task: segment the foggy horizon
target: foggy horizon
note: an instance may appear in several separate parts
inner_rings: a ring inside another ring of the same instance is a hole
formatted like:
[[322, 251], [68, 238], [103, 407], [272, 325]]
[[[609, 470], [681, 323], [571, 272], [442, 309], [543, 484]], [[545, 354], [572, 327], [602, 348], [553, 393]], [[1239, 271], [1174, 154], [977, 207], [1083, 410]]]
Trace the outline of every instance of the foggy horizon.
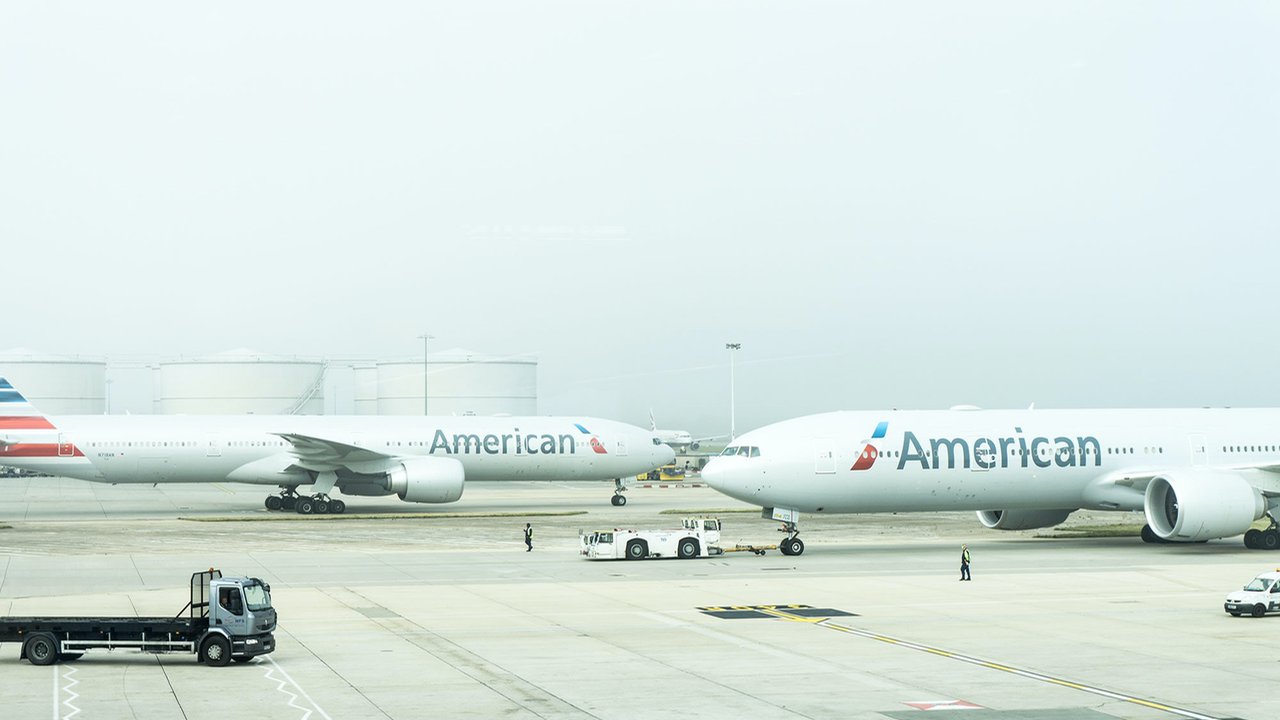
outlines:
[[43, 4], [6, 6], [0, 26], [0, 223], [7, 294], [0, 350], [24, 346], [52, 354], [169, 358], [247, 347], [273, 355], [421, 358], [421, 333], [432, 333], [432, 355], [452, 347], [538, 359], [538, 413], [595, 415], [646, 426], [652, 409], [660, 426], [713, 436], [729, 429], [728, 342], [737, 342], [737, 432], [795, 416], [841, 409], [1204, 406], [1280, 406], [1280, 338], [1271, 332], [1278, 247], [1280, 7], [1272, 4], [926, 4], [757, 3], [390, 3], [368, 8], [309, 4], [185, 6], [133, 1], [104, 7]]

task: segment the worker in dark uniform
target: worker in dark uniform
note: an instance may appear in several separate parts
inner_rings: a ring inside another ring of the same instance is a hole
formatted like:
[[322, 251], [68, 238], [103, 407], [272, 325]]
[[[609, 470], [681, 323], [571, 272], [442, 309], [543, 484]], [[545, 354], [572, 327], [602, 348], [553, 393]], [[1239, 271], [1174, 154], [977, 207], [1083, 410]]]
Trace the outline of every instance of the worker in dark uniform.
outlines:
[[532, 550], [532, 545], [533, 531], [530, 523], [526, 523], [526, 526], [524, 530], [524, 541], [527, 547], [526, 551], [528, 552]]
[[962, 550], [960, 572], [961, 572], [960, 581], [967, 581], [971, 580], [970, 571], [971, 556], [967, 544], [962, 544]]

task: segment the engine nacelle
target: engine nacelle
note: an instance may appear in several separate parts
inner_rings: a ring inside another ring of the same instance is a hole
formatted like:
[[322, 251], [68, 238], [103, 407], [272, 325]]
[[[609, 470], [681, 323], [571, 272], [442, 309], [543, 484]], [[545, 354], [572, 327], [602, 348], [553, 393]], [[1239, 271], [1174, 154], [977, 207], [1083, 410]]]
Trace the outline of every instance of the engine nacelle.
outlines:
[[1263, 497], [1240, 475], [1231, 472], [1202, 468], [1188, 468], [1160, 474], [1150, 481], [1144, 495], [1144, 506], [1147, 524], [1160, 539], [1177, 542], [1194, 542], [1236, 535], [1245, 532], [1253, 522], [1262, 516], [1266, 509]]
[[423, 457], [401, 459], [399, 466], [387, 473], [387, 490], [396, 494], [404, 501], [422, 503], [450, 503], [458, 500], [462, 495], [464, 483], [464, 468], [458, 460], [450, 458]]
[[1062, 509], [1058, 510], [1000, 510], [978, 511], [977, 515], [982, 525], [988, 528], [1002, 530], [1021, 530], [1045, 528], [1055, 526], [1063, 522], [1076, 509]]

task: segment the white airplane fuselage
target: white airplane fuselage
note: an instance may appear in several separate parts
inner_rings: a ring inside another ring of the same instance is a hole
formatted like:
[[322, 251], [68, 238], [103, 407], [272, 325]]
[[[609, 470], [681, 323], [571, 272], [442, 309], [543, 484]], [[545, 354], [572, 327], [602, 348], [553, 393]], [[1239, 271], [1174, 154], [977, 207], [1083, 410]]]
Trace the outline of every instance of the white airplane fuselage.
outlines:
[[673, 452], [642, 428], [598, 418], [528, 417], [240, 416], [93, 416], [52, 417], [53, 428], [41, 431], [0, 429], [0, 464], [88, 480], [112, 483], [204, 482], [229, 481], [275, 485], [286, 481], [277, 472], [294, 460], [293, 444], [280, 436], [287, 433], [321, 438], [397, 459], [421, 457], [452, 458], [462, 463], [467, 481], [526, 480], [600, 480], [632, 476], [672, 461]]
[[1077, 509], [1140, 510], [1168, 516], [1166, 539], [1200, 539], [1237, 534], [1277, 504], [1280, 491], [1280, 409], [1137, 409], [1133, 410], [1084, 410], [835, 412], [783, 421], [742, 435], [704, 468], [703, 478], [718, 491], [761, 507], [820, 513], [943, 511], [1069, 511]]

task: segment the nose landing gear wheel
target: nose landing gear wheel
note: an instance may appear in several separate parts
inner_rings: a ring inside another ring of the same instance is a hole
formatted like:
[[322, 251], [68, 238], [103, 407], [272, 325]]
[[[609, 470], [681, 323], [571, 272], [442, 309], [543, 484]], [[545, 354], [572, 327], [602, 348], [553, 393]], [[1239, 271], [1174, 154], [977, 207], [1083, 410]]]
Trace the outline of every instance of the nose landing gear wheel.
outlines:
[[621, 507], [626, 505], [627, 501], [626, 497], [623, 495], [614, 495], [611, 499], [611, 504], [615, 506]]
[[804, 550], [804, 542], [797, 537], [782, 540], [780, 544], [780, 550], [784, 555], [793, 556], [797, 556], [802, 554]]

